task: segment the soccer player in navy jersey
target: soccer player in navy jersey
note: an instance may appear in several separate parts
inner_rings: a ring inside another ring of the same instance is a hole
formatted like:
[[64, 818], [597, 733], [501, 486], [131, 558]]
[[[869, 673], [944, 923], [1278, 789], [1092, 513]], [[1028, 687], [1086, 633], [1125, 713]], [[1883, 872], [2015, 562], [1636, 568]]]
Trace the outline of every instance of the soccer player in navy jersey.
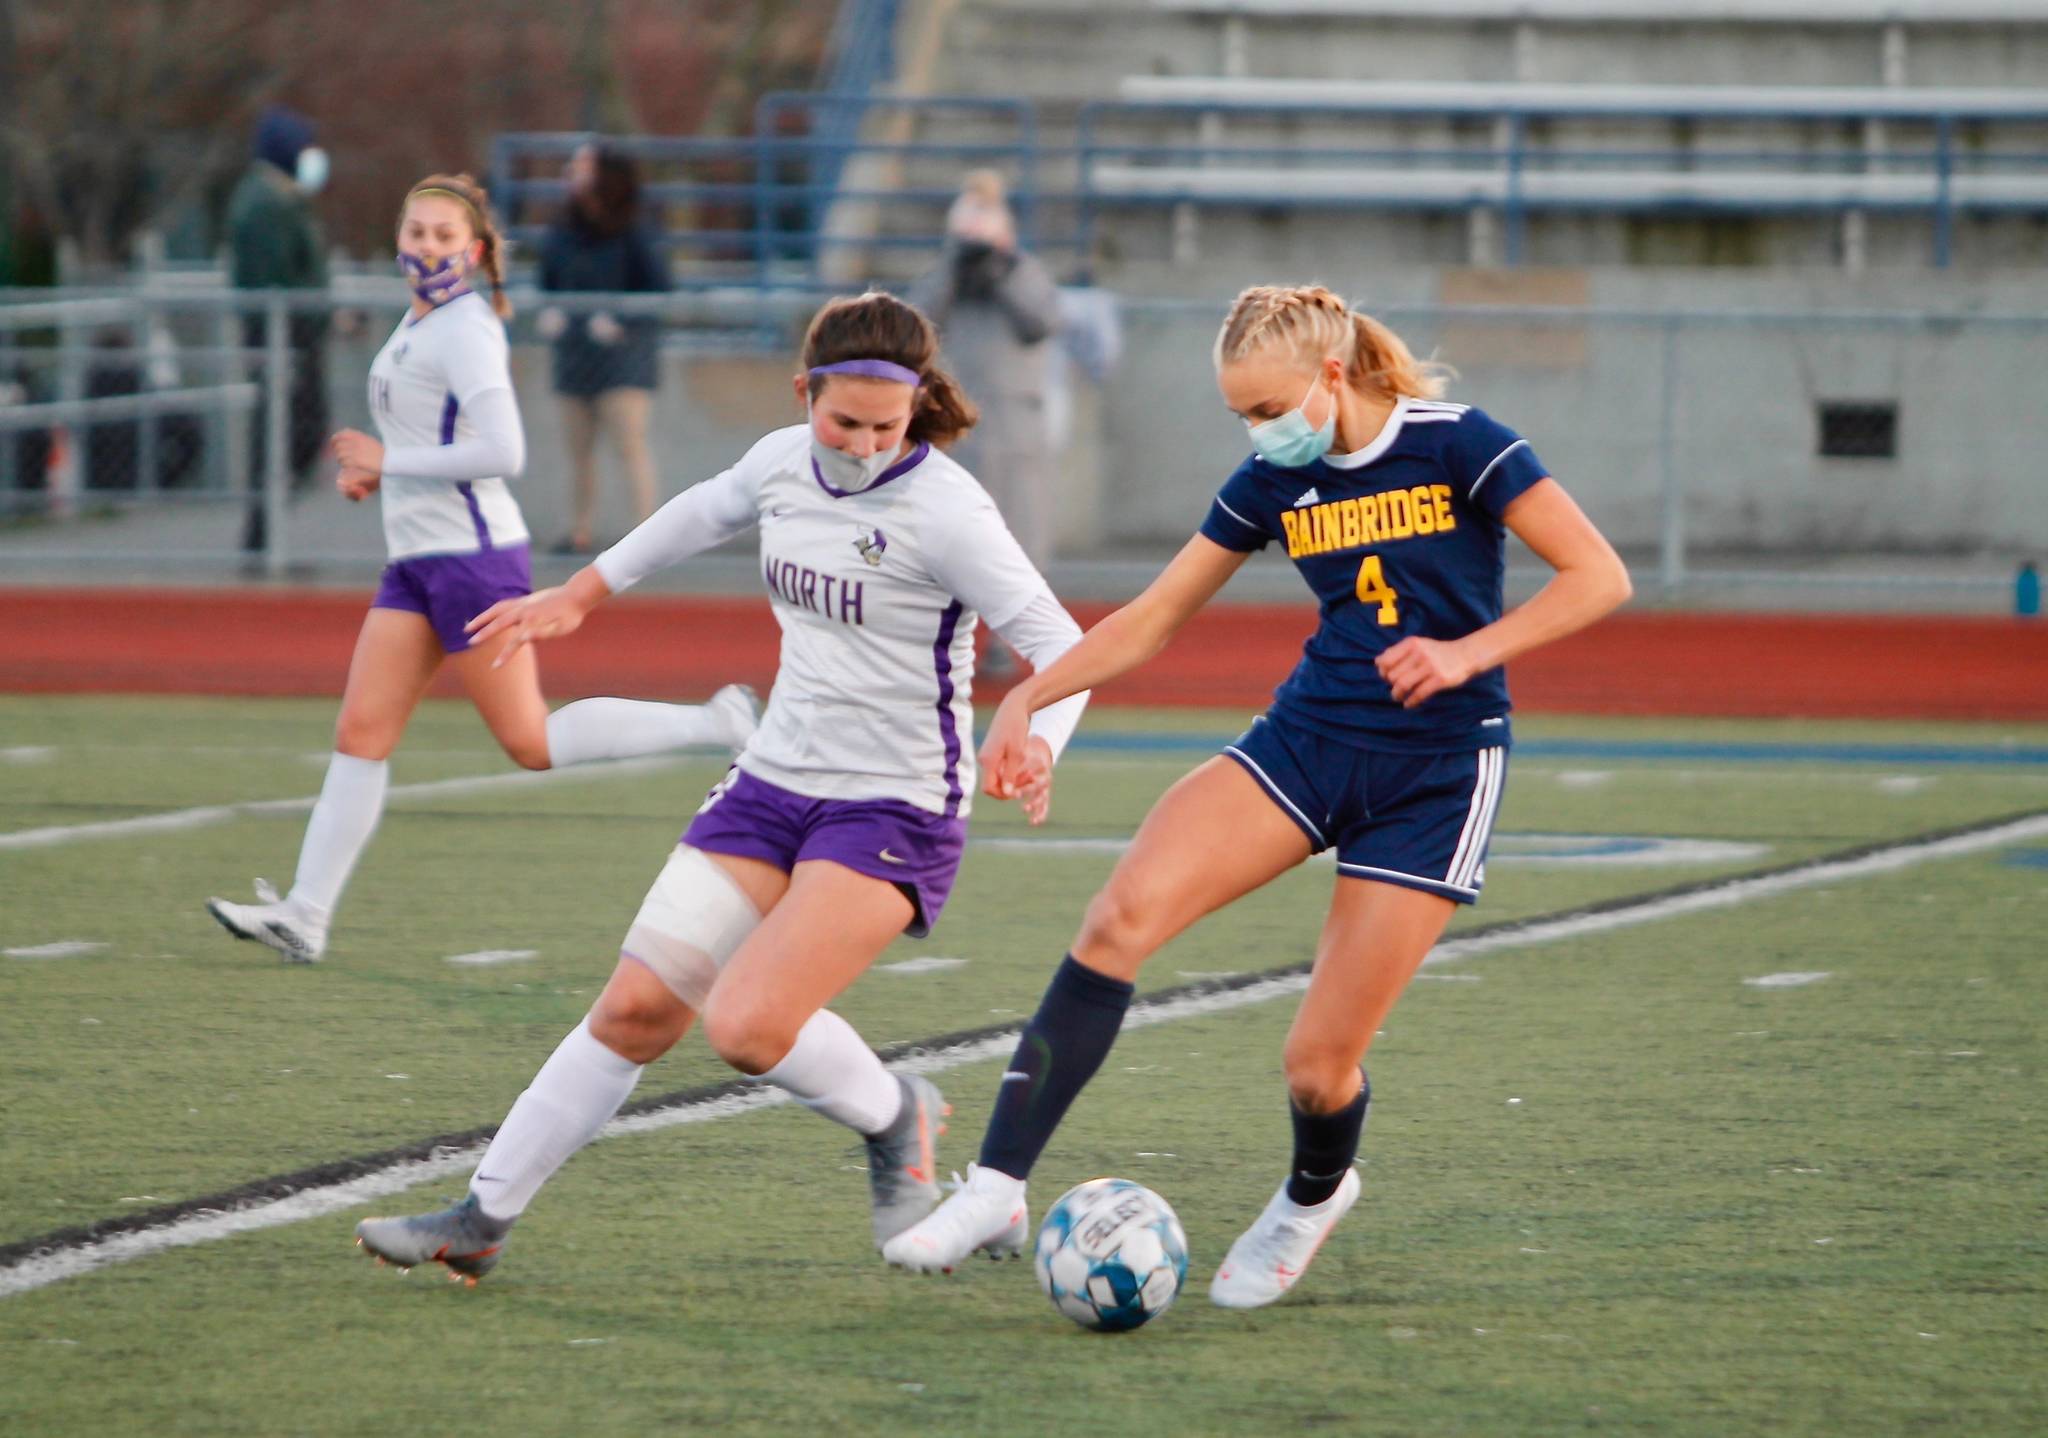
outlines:
[[[1224, 1307], [1262, 1307], [1288, 1291], [1360, 1190], [1354, 1162], [1371, 1094], [1361, 1063], [1373, 1036], [1459, 904], [1477, 900], [1511, 740], [1504, 661], [1590, 624], [1628, 599], [1631, 581], [1615, 552], [1517, 434], [1475, 408], [1442, 400], [1445, 371], [1415, 358], [1396, 334], [1322, 287], [1253, 287], [1237, 297], [1213, 351], [1224, 402], [1247, 423], [1255, 450], [1225, 482], [1201, 528], [1150, 587], [1004, 699], [982, 748], [984, 789], [1000, 797], [1025, 773], [1026, 725], [1034, 711], [1142, 665], [1261, 547], [1282, 544], [1318, 600], [1321, 622], [1266, 714], [1220, 754], [1177, 782], [1156, 804], [1086, 916], [1003, 1077], [978, 1164], [947, 1202], [884, 1246], [893, 1264], [946, 1270], [976, 1250], [1014, 1254], [1027, 1235], [1025, 1181], [1060, 1119], [1111, 1049], [1143, 961], [1196, 920], [1334, 845], [1339, 876], [1284, 1056], [1295, 1136], [1291, 1174], [1220, 1265], [1210, 1295]], [[1510, 530], [1557, 572], [1527, 603], [1503, 613], [1504, 545]]]

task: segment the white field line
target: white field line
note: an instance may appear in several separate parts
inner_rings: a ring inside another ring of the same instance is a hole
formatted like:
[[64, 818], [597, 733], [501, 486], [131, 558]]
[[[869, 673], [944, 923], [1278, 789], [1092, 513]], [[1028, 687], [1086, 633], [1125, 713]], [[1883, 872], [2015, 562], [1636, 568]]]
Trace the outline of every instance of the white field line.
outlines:
[[[73, 825], [53, 826], [0, 833], [0, 851], [52, 847], [71, 843], [195, 829], [245, 816], [310, 812], [318, 796], [308, 796], [203, 806], [120, 819]], [[650, 757], [581, 765], [557, 770], [509, 772], [390, 786], [386, 802], [541, 786], [567, 781], [650, 773], [682, 763], [687, 755], [669, 754]]]
[[[1488, 865], [1659, 867], [1755, 861], [1770, 852], [1770, 844], [1663, 836], [1496, 832], [1487, 860]], [[992, 835], [969, 839], [969, 847], [1003, 853], [1120, 854], [1134, 841], [1125, 836]], [[1334, 849], [1327, 849], [1308, 860], [1328, 866], [1337, 860]]]
[[[2048, 836], [2048, 814], [1940, 839], [1901, 842], [1893, 847], [1792, 872], [1738, 879], [1704, 890], [1655, 898], [1597, 913], [1574, 915], [1438, 945], [1425, 962], [1437, 965], [1746, 904], [1805, 889], [1896, 872], [1924, 862], [1960, 857]], [[337, 1212], [429, 1182], [455, 1177], [471, 1169], [483, 1150], [474, 1146], [400, 1164], [356, 1179], [229, 1212], [197, 1214], [154, 1229], [119, 1235], [95, 1244], [33, 1256], [0, 1271], [0, 1298], [30, 1291], [122, 1261]], [[1124, 1022], [1128, 1030], [1255, 1005], [1305, 991], [1307, 975], [1288, 975], [1237, 989], [1134, 1004]], [[599, 1137], [644, 1133], [738, 1115], [786, 1101], [781, 1090], [766, 1088], [611, 1121]], [[1015, 1045], [1014, 1030], [949, 1049], [912, 1056], [895, 1065], [903, 1071], [929, 1074], [1007, 1055]]]
[[61, 940], [38, 945], [11, 947], [0, 949], [0, 956], [28, 960], [46, 960], [76, 957], [105, 950], [109, 947], [105, 942], [81, 940]]

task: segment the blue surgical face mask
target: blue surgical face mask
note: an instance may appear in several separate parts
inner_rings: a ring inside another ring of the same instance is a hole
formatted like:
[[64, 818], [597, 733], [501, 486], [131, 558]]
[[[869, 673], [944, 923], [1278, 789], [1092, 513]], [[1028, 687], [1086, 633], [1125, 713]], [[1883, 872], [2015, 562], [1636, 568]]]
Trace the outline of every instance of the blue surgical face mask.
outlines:
[[327, 152], [319, 147], [310, 146], [300, 151], [296, 162], [294, 179], [299, 189], [308, 196], [319, 193], [324, 187], [330, 174], [330, 161]]
[[825, 445], [814, 433], [811, 438], [811, 452], [817, 471], [832, 488], [845, 493], [858, 493], [872, 487], [898, 459], [898, 447], [886, 447], [864, 458]]
[[1313, 380], [1300, 405], [1282, 416], [1257, 424], [1246, 421], [1248, 432], [1258, 454], [1269, 463], [1284, 468], [1301, 468], [1320, 459], [1333, 447], [1336, 432], [1337, 408], [1333, 400], [1330, 416], [1320, 429], [1312, 427], [1305, 416], [1306, 399], [1314, 392], [1317, 381]]

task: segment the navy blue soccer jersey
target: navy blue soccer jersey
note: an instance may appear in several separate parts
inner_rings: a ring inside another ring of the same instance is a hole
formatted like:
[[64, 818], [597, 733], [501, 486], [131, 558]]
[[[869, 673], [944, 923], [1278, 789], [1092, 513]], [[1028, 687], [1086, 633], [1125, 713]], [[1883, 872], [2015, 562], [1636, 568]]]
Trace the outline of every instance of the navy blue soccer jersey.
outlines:
[[1273, 711], [1313, 731], [1367, 748], [1420, 752], [1469, 750], [1507, 743], [1509, 702], [1504, 668], [1496, 667], [1411, 709], [1401, 708], [1374, 664], [1380, 654], [1409, 635], [1454, 641], [1493, 622], [1502, 614], [1506, 507], [1547, 475], [1526, 441], [1476, 408], [1440, 400], [1401, 399], [1380, 435], [1364, 449], [1289, 470], [1252, 456], [1225, 482], [1199, 532], [1224, 548], [1247, 553], [1279, 542], [1318, 598], [1321, 619], [1297, 666], [1275, 693]]

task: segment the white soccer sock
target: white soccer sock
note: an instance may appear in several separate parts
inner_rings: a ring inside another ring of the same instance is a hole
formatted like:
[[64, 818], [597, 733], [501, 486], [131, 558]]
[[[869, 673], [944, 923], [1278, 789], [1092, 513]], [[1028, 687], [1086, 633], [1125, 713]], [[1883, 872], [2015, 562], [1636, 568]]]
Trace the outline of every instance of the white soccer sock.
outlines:
[[587, 1018], [563, 1040], [513, 1106], [489, 1146], [470, 1185], [486, 1215], [504, 1222], [520, 1216], [544, 1182], [569, 1158], [592, 1139], [630, 1095], [643, 1069], [593, 1037]]
[[634, 757], [702, 745], [728, 743], [730, 722], [707, 706], [668, 704], [612, 698], [591, 698], [572, 703], [548, 715], [546, 730], [550, 764], [554, 769], [599, 760]]
[[820, 1010], [804, 1025], [790, 1051], [772, 1068], [757, 1077], [759, 1082], [774, 1083], [817, 1112], [868, 1137], [883, 1132], [896, 1118], [902, 1106], [902, 1086], [849, 1023], [829, 1010]]
[[323, 921], [332, 914], [361, 853], [374, 832], [381, 815], [388, 782], [388, 763], [336, 752], [332, 754], [320, 796], [314, 805], [303, 840], [290, 900]]

